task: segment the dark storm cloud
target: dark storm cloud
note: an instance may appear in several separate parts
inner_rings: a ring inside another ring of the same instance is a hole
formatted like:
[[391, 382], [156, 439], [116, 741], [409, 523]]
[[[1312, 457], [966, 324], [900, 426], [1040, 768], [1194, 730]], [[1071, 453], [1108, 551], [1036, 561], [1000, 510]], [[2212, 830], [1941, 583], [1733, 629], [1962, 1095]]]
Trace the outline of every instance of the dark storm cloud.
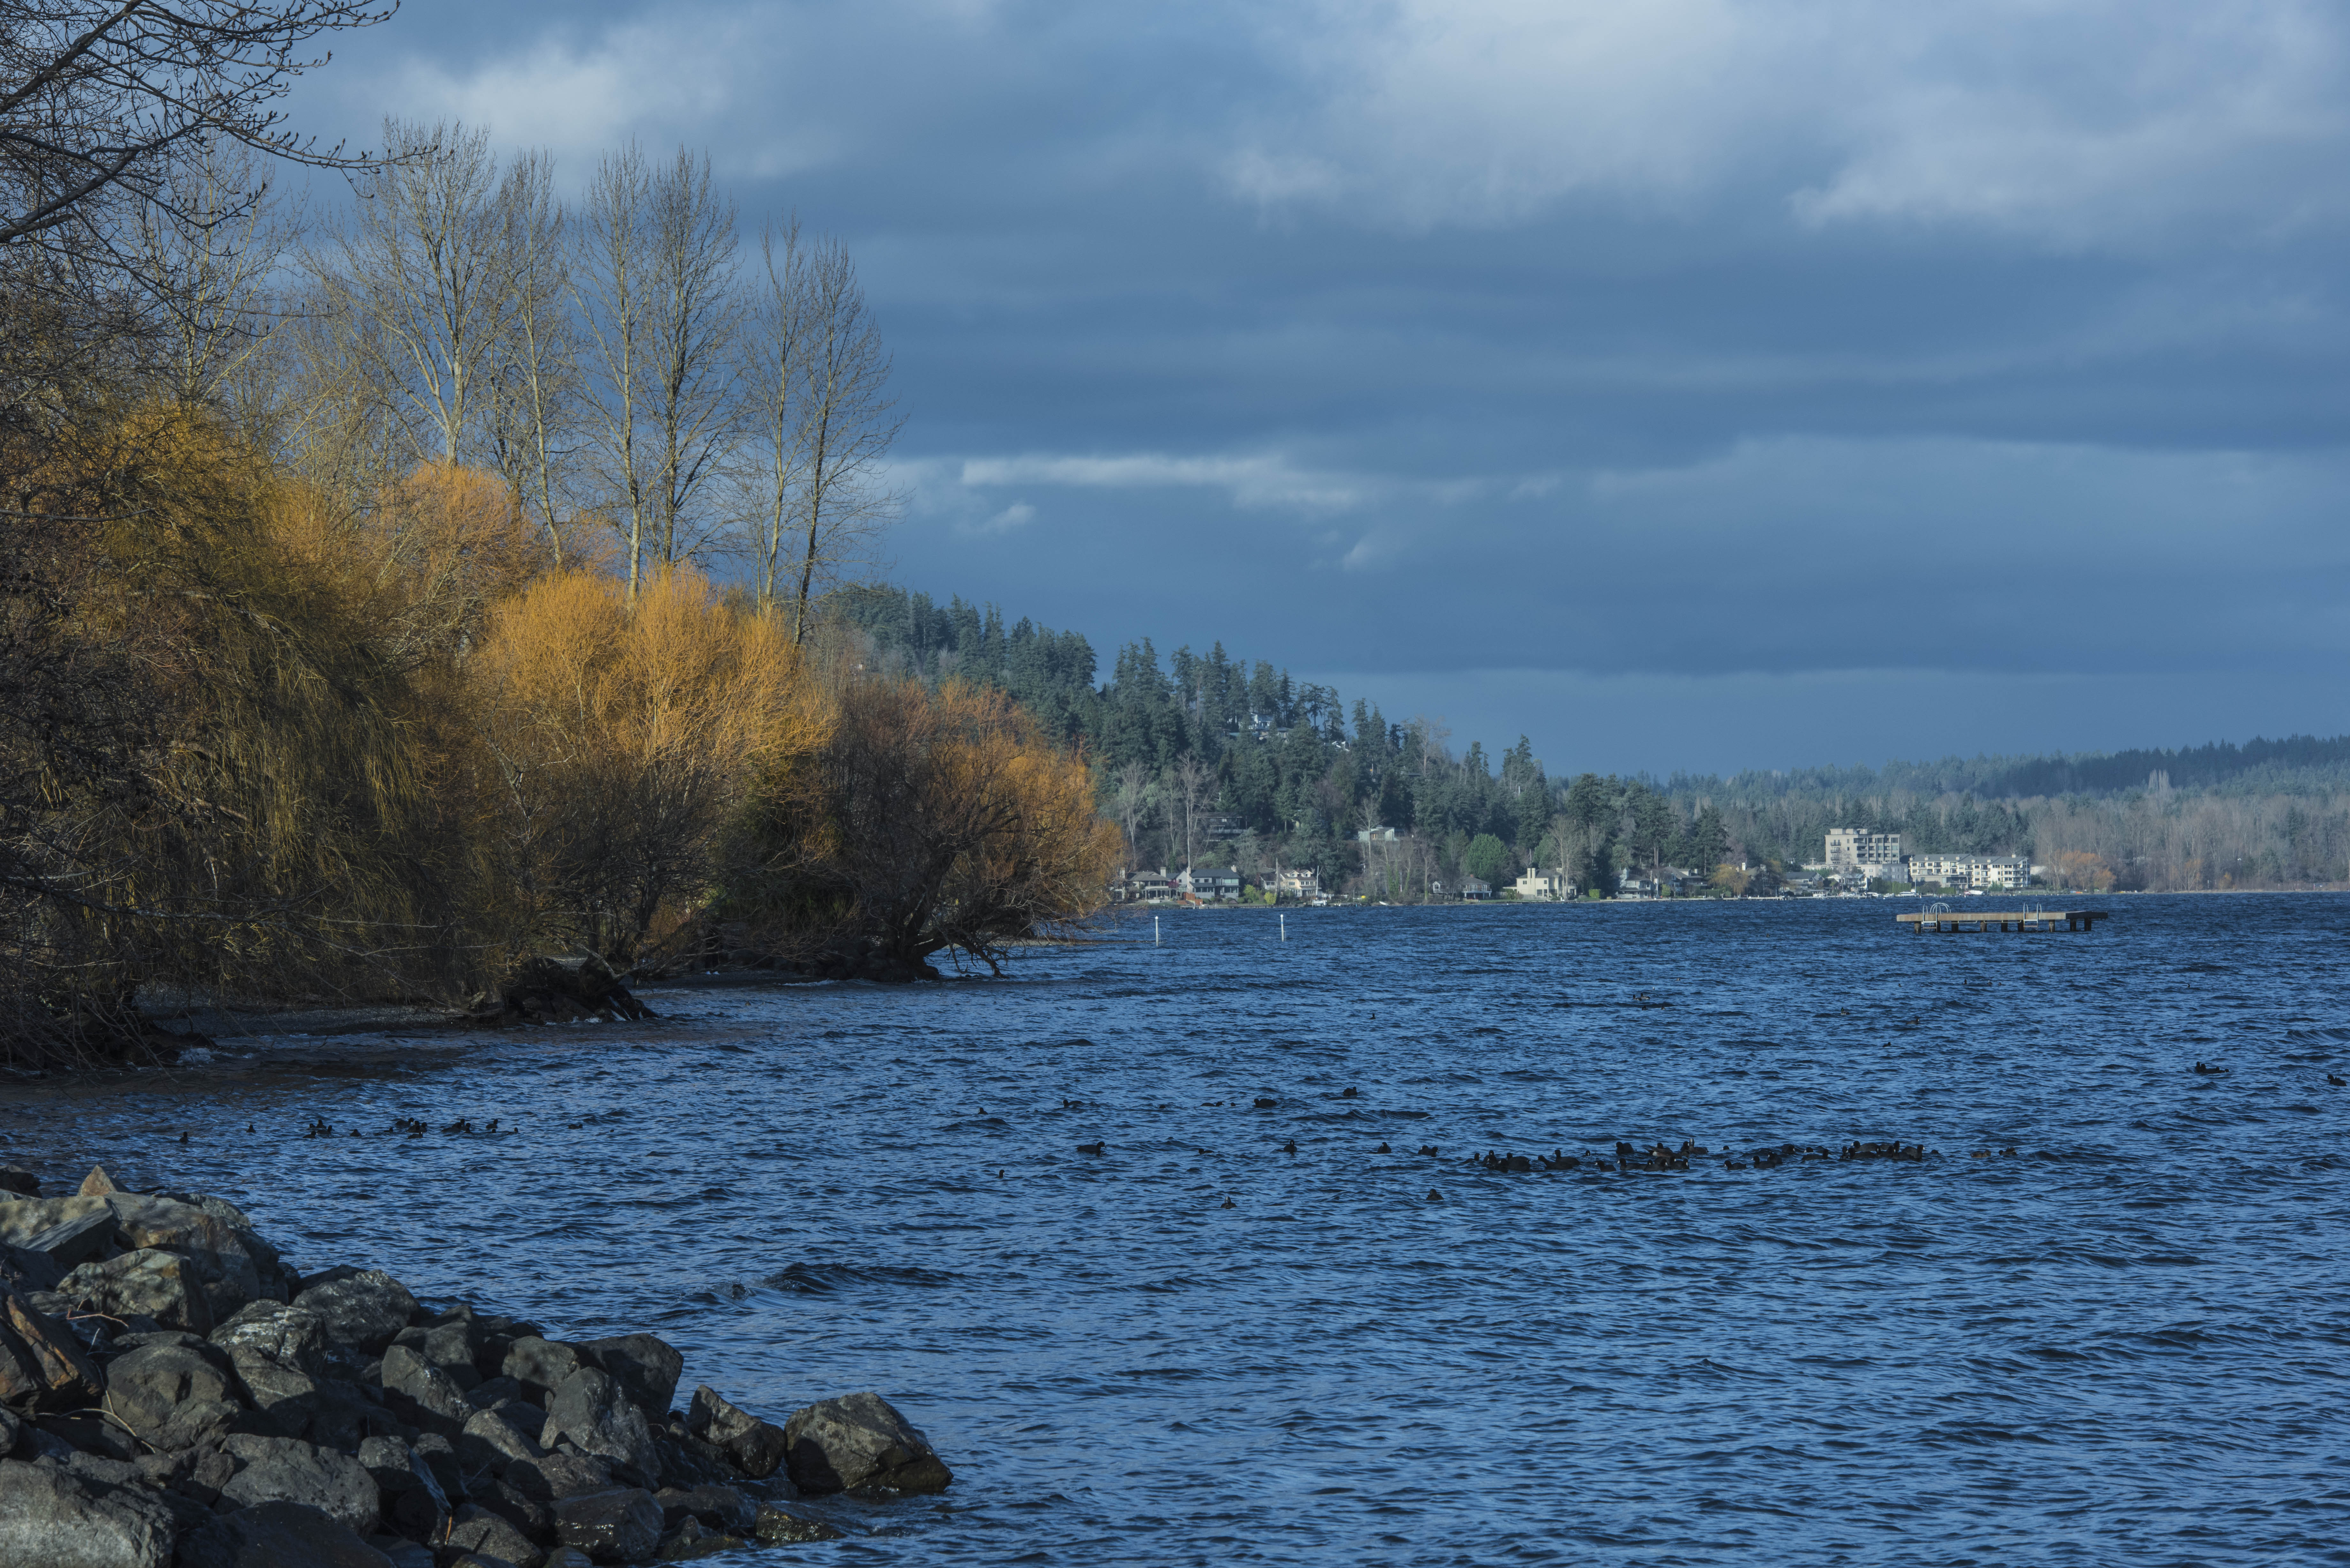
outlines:
[[1665, 0], [1639, 7], [1516, 0], [1126, 7], [1005, 4], [465, 5], [416, 1], [316, 82], [311, 106], [361, 131], [381, 109], [489, 121], [504, 142], [553, 145], [575, 175], [623, 136], [710, 145], [753, 220], [789, 207], [854, 245], [899, 357], [911, 515], [897, 544], [899, 577], [1118, 640], [1207, 643], [1449, 701], [1464, 739], [1532, 732], [1545, 755], [1663, 767], [1809, 760], [1732, 751], [1794, 735], [1827, 754], [2199, 740], [2261, 727], [2350, 728], [2344, 702], [2344, 223], [2350, 201], [2344, 26], [2332, 6], [2282, 3], [1901, 5]]

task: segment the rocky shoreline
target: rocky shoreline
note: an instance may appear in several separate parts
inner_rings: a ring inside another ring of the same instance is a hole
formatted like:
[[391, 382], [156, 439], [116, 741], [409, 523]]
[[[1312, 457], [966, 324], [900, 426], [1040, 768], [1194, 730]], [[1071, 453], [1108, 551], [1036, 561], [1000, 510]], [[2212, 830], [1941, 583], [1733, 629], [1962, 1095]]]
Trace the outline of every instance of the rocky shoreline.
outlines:
[[775, 1424], [740, 1409], [705, 1385], [675, 1409], [684, 1358], [653, 1334], [556, 1341], [543, 1326], [452, 1303], [429, 1307], [384, 1272], [346, 1265], [299, 1274], [230, 1202], [197, 1193], [124, 1191], [97, 1169], [70, 1195], [43, 1197], [37, 1178], [12, 1168], [0, 1179], [0, 1568], [583, 1568], [583, 1564], [684, 1561], [737, 1548], [835, 1539], [837, 1529], [783, 1505], [842, 1491], [874, 1499], [943, 1490], [953, 1478], [922, 1434], [874, 1393], [807, 1404]]

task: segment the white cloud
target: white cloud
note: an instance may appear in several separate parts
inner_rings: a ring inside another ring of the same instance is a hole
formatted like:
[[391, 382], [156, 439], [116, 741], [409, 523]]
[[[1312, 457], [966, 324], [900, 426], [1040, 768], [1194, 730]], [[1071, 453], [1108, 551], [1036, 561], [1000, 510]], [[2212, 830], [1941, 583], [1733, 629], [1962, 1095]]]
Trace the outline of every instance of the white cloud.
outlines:
[[1107, 489], [1201, 488], [1223, 491], [1234, 504], [1244, 507], [1280, 507], [1315, 514], [1348, 512], [1367, 504], [1389, 489], [1389, 483], [1375, 477], [1304, 468], [1277, 454], [1186, 456], [1147, 452], [1107, 456], [1032, 455], [968, 459], [961, 465], [961, 483], [973, 488], [1035, 484]]
[[1405, 226], [1510, 223], [1565, 199], [1597, 196], [1669, 212], [1702, 202], [1762, 200], [1812, 225], [1892, 221], [1987, 226], [2060, 245], [2141, 244], [2215, 218], [2258, 235], [2341, 218], [2350, 207], [2350, 78], [2344, 12], [2316, 0], [1397, 0], [1373, 22], [1333, 6], [1265, 25], [1266, 47], [1289, 58], [1305, 90], [1303, 106], [1263, 114], [1222, 171], [1232, 195], [1258, 206], [1326, 205]]

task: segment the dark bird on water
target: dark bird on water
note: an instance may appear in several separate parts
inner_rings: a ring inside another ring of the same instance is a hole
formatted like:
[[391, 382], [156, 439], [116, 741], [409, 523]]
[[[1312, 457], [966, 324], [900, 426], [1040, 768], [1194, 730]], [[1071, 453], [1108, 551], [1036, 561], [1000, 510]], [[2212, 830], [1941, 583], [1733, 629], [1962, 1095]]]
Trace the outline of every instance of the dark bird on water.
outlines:
[[1342, 1097], [1358, 1097], [1358, 1089], [1354, 1086], [1349, 1086], [1342, 1091]]
[[1084, 1144], [1077, 1146], [1077, 1152], [1089, 1155], [1098, 1156], [1104, 1154], [1106, 1146], [1104, 1142], [1097, 1141], [1091, 1144]]
[[[191, 1140], [190, 1134], [183, 1130], [178, 1141], [181, 1145], [185, 1146], [189, 1144]], [[355, 1130], [353, 1136], [357, 1136]]]
[[1432, 1145], [1425, 1145], [1419, 1150], [1419, 1156], [1434, 1158], [1439, 1156], [1439, 1150], [1437, 1147]]
[[2199, 1060], [2195, 1063], [2193, 1070], [2199, 1075], [2216, 1075], [2227, 1074], [2230, 1070], [2223, 1066], [2211, 1066]]
[[1222, 1203], [1221, 1207], [1225, 1210], [1230, 1210], [1235, 1208], [1235, 1204], [1233, 1200], [1228, 1197]]
[[1294, 1156], [1297, 1151], [1294, 1138], [1285, 1143], [1283, 1152]]
[[1391, 1152], [1389, 1145], [1383, 1141], [1374, 1152], [1380, 1154], [1387, 1154]]
[[1442, 1195], [1440, 1189], [1431, 1188], [1428, 1194], [1428, 1201], [1440, 1203], [1442, 1199]]
[[2350, 1084], [2350, 1080], [2345, 1080], [2343, 1076], [2328, 1072], [2326, 1077], [2329, 1084], [2337, 1086], [2342, 1086]]

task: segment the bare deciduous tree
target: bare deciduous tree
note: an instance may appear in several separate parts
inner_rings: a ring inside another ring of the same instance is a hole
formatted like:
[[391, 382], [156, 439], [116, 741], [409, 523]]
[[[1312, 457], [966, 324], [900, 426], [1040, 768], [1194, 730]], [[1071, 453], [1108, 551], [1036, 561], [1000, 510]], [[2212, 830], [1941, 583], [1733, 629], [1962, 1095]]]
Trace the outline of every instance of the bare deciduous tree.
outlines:
[[340, 348], [369, 371], [373, 385], [390, 392], [417, 458], [458, 462], [474, 454], [474, 426], [486, 411], [486, 393], [511, 307], [514, 263], [507, 217], [500, 202], [497, 161], [484, 131], [445, 121], [430, 126], [386, 120], [387, 161], [369, 178], [352, 216], [328, 254], [312, 258], [317, 286], [341, 326]]
[[497, 199], [505, 227], [509, 296], [505, 327], [494, 350], [489, 439], [492, 461], [509, 483], [520, 505], [534, 515], [546, 535], [557, 565], [563, 564], [568, 519], [563, 491], [579, 392], [577, 335], [569, 306], [567, 213], [553, 194], [553, 160], [540, 152], [519, 155], [509, 165]]
[[397, 5], [346, 0], [183, 0], [172, 5], [112, 0], [0, 0], [0, 248], [78, 229], [80, 240], [106, 252], [126, 206], [160, 205], [190, 221], [200, 214], [174, 202], [171, 173], [182, 149], [207, 137], [225, 138], [274, 156], [336, 166], [349, 161], [288, 129], [280, 104], [297, 76], [328, 57], [308, 54], [321, 36], [385, 20]]
[[1184, 813], [1185, 864], [1188, 870], [1193, 862], [1194, 836], [1196, 815], [1213, 777], [1211, 771], [1193, 755], [1187, 753], [1178, 761], [1173, 769], [1173, 776]]
[[896, 514], [901, 499], [881, 485], [881, 465], [902, 424], [886, 390], [891, 366], [847, 251], [828, 240], [814, 246], [804, 265], [805, 291], [798, 302], [803, 373], [798, 434], [803, 483], [792, 538], [794, 641], [806, 641], [815, 595]]
[[708, 161], [681, 151], [673, 165], [657, 171], [633, 144], [604, 159], [588, 190], [574, 296], [596, 373], [588, 403], [610, 518], [624, 545], [632, 595], [649, 568], [691, 559], [716, 545], [722, 525], [703, 499], [730, 455], [735, 427], [733, 343], [739, 312], [734, 292], [733, 209], [712, 192]]
[[670, 566], [698, 556], [716, 544], [723, 524], [699, 504], [730, 456], [734, 431], [734, 344], [740, 312], [735, 288], [735, 207], [712, 192], [709, 158], [681, 149], [671, 167], [652, 178], [645, 236], [650, 247], [642, 274], [648, 286], [649, 410], [654, 451], [651, 544], [658, 563]]
[[166, 200], [143, 208], [137, 216], [138, 266], [164, 321], [161, 376], [170, 395], [183, 406], [213, 408], [250, 432], [258, 421], [256, 369], [280, 321], [273, 274], [298, 236], [300, 221], [274, 200], [253, 150], [222, 136], [206, 136], [184, 144], [168, 171]]

